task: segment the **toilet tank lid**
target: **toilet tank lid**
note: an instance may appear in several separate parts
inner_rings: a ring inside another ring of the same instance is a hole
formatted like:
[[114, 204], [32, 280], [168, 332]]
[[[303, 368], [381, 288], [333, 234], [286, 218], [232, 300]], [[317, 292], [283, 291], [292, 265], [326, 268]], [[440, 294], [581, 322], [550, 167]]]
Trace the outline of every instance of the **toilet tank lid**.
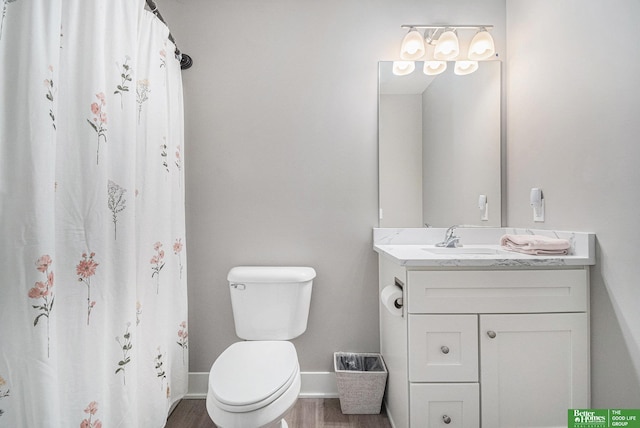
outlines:
[[227, 278], [229, 282], [265, 283], [290, 282], [304, 282], [312, 280], [316, 275], [315, 269], [308, 267], [287, 267], [265, 266], [239, 266], [231, 269], [228, 274]]

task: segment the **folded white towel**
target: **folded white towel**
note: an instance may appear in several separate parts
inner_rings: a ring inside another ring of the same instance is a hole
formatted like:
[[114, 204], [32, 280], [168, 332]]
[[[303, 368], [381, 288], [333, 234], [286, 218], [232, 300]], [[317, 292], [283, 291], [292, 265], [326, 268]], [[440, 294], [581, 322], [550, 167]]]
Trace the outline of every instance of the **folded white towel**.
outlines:
[[506, 234], [501, 237], [501, 244], [505, 249], [531, 255], [568, 255], [571, 246], [569, 241], [565, 239], [553, 238], [540, 235], [520, 235]]

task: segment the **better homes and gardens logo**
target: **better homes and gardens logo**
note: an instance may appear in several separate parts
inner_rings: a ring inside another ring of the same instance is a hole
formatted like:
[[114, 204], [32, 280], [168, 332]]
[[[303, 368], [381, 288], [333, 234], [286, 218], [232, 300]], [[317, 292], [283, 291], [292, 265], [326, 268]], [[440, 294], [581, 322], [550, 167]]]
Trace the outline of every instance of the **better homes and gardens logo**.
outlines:
[[568, 428], [610, 428], [615, 427], [636, 428], [640, 428], [640, 409], [569, 409], [568, 414]]
[[579, 409], [572, 409], [569, 413], [569, 422], [573, 422], [572, 428], [607, 428], [608, 420], [608, 410], [590, 409], [585, 410]]

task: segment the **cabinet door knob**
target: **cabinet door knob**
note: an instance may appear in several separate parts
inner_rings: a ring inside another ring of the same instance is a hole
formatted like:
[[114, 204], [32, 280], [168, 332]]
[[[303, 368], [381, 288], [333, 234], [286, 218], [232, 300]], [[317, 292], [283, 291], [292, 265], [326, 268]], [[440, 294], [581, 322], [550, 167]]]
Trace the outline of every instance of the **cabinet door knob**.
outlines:
[[451, 422], [451, 418], [447, 415], [443, 415], [442, 419], [445, 424], [450, 424]]
[[494, 331], [487, 331], [487, 333], [488, 337], [492, 339], [496, 337], [496, 332]]
[[441, 352], [444, 354], [448, 354], [450, 351], [450, 349], [446, 346], [442, 346], [441, 348]]

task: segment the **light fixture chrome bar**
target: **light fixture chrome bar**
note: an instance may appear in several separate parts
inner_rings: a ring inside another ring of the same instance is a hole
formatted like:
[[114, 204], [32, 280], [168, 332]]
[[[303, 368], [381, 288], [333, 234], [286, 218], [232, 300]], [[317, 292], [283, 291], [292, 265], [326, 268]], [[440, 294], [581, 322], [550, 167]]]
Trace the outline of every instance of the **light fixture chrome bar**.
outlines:
[[458, 29], [479, 29], [484, 28], [488, 30], [495, 27], [492, 25], [413, 25], [405, 24], [400, 27], [404, 29], [414, 28], [415, 29], [443, 29], [447, 28]]

